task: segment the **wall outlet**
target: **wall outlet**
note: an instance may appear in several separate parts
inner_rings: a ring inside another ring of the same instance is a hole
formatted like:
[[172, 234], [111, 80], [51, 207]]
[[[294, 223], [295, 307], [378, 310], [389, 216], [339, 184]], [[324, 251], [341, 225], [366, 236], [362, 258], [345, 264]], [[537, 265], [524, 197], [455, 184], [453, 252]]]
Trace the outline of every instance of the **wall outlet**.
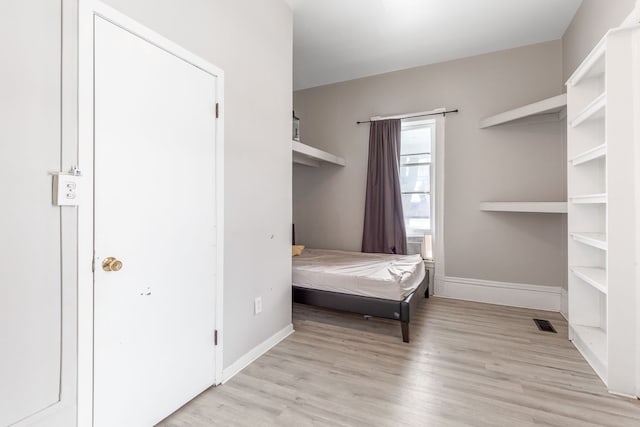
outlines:
[[69, 174], [60, 173], [60, 174], [53, 175], [53, 204], [56, 206], [78, 206], [78, 189], [80, 182], [80, 176]]
[[254, 301], [254, 315], [258, 315], [259, 314], [262, 312], [262, 298], [260, 297], [256, 297]]

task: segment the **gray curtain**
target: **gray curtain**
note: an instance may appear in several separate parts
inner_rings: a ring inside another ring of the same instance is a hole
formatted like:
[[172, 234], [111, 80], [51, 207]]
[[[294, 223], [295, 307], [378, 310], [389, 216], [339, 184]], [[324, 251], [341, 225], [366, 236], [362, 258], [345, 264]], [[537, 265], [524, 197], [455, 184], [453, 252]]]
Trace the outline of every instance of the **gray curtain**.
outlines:
[[370, 129], [368, 166], [362, 252], [401, 254], [407, 254], [406, 235], [403, 214], [399, 174], [401, 124], [400, 120], [371, 121]]

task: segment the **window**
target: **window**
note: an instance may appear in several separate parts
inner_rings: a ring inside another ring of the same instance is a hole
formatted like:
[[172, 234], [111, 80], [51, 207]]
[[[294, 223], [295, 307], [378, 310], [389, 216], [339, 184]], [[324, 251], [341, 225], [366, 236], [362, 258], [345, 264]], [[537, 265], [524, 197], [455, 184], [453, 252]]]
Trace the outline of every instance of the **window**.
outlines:
[[409, 121], [403, 119], [401, 134], [401, 151], [399, 171], [405, 226], [409, 242], [413, 241], [412, 237], [419, 237], [421, 242], [423, 234], [431, 234], [432, 224], [432, 175], [433, 171], [432, 164], [432, 146], [435, 141], [435, 121], [431, 120]]

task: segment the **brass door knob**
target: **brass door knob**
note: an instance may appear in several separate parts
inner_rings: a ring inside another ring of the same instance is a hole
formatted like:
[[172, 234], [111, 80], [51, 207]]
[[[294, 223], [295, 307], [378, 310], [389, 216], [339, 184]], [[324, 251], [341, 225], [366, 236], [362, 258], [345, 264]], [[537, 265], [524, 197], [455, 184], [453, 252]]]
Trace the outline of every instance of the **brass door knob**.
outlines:
[[116, 272], [120, 270], [123, 266], [122, 262], [113, 257], [108, 257], [103, 260], [102, 265], [103, 270], [109, 272], [107, 271], [112, 271]]

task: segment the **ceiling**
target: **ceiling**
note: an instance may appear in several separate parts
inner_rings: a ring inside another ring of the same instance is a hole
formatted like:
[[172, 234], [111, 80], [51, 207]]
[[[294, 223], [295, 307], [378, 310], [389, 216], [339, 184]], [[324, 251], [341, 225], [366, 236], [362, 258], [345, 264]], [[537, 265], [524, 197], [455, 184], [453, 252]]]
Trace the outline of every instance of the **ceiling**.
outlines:
[[294, 90], [302, 89], [481, 54], [561, 38], [583, 0], [287, 0], [294, 12]]

